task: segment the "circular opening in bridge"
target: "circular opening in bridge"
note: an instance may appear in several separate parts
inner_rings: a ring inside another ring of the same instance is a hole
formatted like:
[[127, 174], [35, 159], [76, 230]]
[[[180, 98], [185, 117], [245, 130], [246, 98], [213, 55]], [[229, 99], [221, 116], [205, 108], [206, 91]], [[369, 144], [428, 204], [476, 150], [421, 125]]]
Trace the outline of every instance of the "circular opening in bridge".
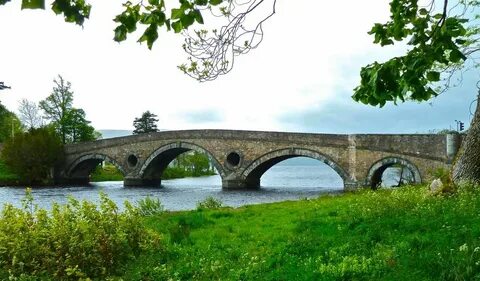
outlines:
[[241, 158], [239, 154], [236, 152], [232, 152], [227, 155], [227, 163], [233, 167], [239, 166]]
[[129, 155], [127, 159], [128, 164], [130, 167], [134, 167], [136, 166], [138, 162], [138, 158], [135, 155], [131, 154], [133, 155]]

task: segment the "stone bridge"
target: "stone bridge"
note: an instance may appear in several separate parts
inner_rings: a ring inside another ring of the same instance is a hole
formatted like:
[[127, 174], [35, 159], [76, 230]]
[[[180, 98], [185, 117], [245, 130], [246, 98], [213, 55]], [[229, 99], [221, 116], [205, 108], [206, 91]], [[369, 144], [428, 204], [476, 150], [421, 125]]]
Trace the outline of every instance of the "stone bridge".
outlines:
[[401, 135], [375, 134], [365, 134], [345, 135], [227, 130], [188, 130], [184, 131], [169, 131], [101, 140], [69, 145], [65, 146], [66, 156], [64, 163], [55, 170], [56, 183], [83, 184], [89, 182], [89, 175], [98, 164], [105, 160], [114, 164], [124, 175], [124, 186], [148, 186], [160, 184], [162, 173], [169, 163], [179, 155], [190, 150], [206, 153], [222, 179], [223, 189], [259, 188], [262, 175], [273, 166], [281, 161], [294, 157], [302, 156], [317, 159], [331, 167], [343, 179], [345, 190], [363, 186], [375, 186], [380, 182], [383, 171], [390, 166], [397, 164], [407, 168], [411, 171], [414, 181], [418, 183], [431, 179], [433, 172], [439, 168], [449, 168], [461, 142], [460, 135], [417, 134]]

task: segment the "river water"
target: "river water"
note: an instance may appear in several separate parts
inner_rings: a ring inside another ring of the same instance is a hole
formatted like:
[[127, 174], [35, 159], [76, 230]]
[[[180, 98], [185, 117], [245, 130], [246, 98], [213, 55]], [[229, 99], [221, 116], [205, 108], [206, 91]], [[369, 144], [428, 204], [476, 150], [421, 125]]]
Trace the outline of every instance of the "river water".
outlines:
[[[274, 166], [261, 177], [261, 189], [250, 191], [222, 191], [220, 176], [211, 176], [195, 178], [187, 178], [162, 181], [162, 187], [123, 187], [123, 182], [119, 181], [92, 183], [88, 186], [64, 187], [52, 187], [36, 188], [32, 191], [35, 201], [40, 207], [49, 209], [53, 202], [65, 203], [70, 195], [79, 200], [85, 199], [98, 202], [100, 192], [106, 193], [116, 204], [123, 207], [123, 202], [127, 200], [133, 203], [148, 196], [159, 199], [167, 210], [184, 210], [195, 209], [197, 202], [204, 200], [207, 196], [212, 196], [222, 201], [225, 205], [235, 207], [245, 205], [316, 197], [324, 193], [334, 193], [343, 191], [343, 182], [339, 175], [326, 165], [317, 161], [313, 162], [303, 161], [301, 165], [290, 160], [286, 160], [281, 164]], [[0, 188], [0, 206], [8, 202], [19, 207], [26, 189], [16, 187]]]

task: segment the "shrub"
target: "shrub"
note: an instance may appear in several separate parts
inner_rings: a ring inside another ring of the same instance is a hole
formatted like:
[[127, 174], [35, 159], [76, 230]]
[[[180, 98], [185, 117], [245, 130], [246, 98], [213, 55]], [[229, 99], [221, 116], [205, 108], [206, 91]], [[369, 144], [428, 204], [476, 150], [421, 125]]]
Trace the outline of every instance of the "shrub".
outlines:
[[163, 206], [158, 198], [153, 199], [147, 196], [146, 198], [137, 201], [137, 206], [139, 213], [143, 216], [147, 216], [158, 215], [164, 212], [165, 211]]
[[210, 209], [216, 209], [221, 208], [223, 204], [220, 200], [215, 198], [211, 196], [207, 196], [203, 201], [199, 201], [196, 206], [197, 210]]
[[54, 204], [50, 212], [39, 208], [34, 203], [31, 193], [27, 190], [26, 196], [22, 203], [22, 208], [17, 208], [9, 204], [5, 205], [0, 215], [0, 271], [9, 272], [9, 279], [32, 277], [42, 278], [46, 277], [59, 280], [76, 280], [90, 278], [104, 278], [119, 271], [126, 262], [134, 257], [146, 248], [146, 244], [150, 242], [158, 246], [158, 239], [142, 225], [140, 212], [129, 204], [125, 204], [126, 211], [120, 212], [115, 204], [104, 194], [100, 194], [100, 204], [97, 208], [95, 204], [70, 198], [67, 204], [63, 205]]
[[33, 129], [28, 132], [16, 134], [15, 137], [10, 139], [6, 142], [2, 151], [2, 158], [7, 166], [23, 180], [28, 184], [43, 184], [47, 182], [51, 176], [50, 172], [54, 165], [63, 159], [63, 145], [60, 139], [52, 129], [43, 126], [43, 128]]

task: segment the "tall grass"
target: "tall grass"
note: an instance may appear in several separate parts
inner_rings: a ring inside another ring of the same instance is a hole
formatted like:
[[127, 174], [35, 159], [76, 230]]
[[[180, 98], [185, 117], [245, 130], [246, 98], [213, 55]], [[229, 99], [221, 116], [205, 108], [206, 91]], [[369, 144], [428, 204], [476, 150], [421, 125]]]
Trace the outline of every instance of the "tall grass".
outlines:
[[167, 237], [166, 250], [160, 255], [144, 255], [130, 266], [125, 276], [127, 280], [349, 280], [480, 280], [480, 190], [473, 188], [462, 188], [452, 195], [432, 196], [425, 187], [405, 187], [400, 189], [377, 191], [364, 191], [336, 196], [323, 196], [317, 199], [249, 206], [240, 208], [169, 213], [148, 219], [148, 226]]

